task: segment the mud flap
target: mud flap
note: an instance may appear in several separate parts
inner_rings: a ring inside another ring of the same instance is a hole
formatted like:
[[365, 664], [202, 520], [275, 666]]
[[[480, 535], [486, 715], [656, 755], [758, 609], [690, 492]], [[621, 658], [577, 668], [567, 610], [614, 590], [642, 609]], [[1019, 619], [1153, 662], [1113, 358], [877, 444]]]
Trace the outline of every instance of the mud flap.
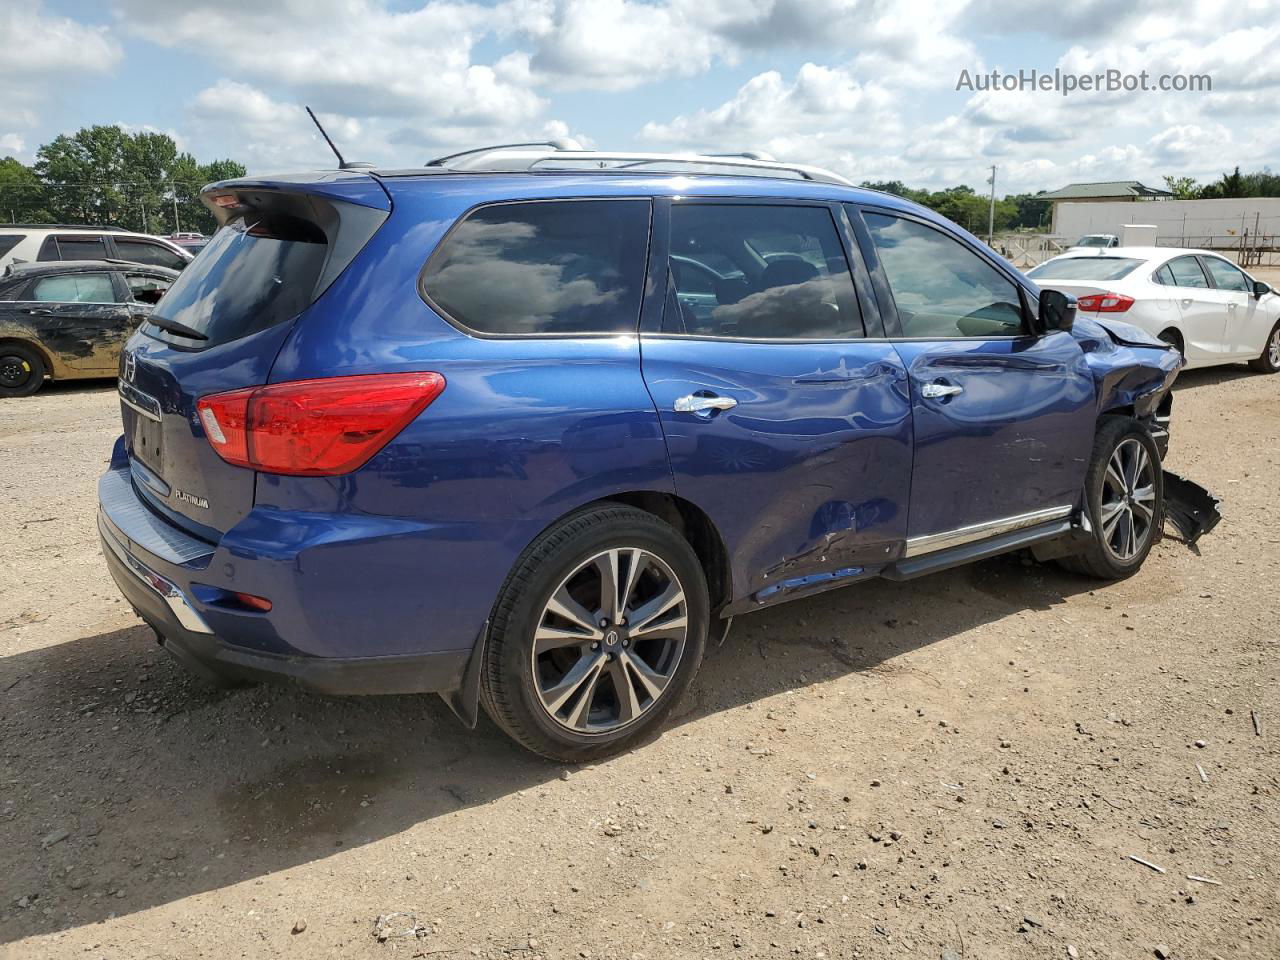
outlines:
[[487, 619], [478, 636], [471, 655], [466, 666], [460, 686], [456, 690], [444, 691], [439, 694], [449, 708], [466, 728], [474, 730], [478, 724], [480, 691], [480, 678], [487, 637], [488, 623]]
[[1221, 519], [1219, 508], [1221, 501], [1198, 484], [1165, 469], [1163, 473], [1165, 521], [1174, 527], [1188, 546], [1194, 545], [1200, 537], [1212, 531]]

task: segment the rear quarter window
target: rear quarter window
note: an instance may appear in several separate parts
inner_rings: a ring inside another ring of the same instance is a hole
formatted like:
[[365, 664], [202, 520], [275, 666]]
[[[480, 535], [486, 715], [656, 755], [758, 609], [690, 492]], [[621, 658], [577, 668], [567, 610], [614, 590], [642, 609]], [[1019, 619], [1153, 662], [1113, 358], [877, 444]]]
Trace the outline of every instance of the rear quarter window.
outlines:
[[12, 250], [21, 242], [26, 239], [26, 235], [0, 235], [0, 258], [6, 255]]
[[651, 204], [645, 200], [572, 200], [502, 203], [475, 209], [451, 230], [425, 266], [420, 289], [428, 302], [452, 322], [475, 333], [501, 336], [612, 334], [637, 330], [647, 256]]

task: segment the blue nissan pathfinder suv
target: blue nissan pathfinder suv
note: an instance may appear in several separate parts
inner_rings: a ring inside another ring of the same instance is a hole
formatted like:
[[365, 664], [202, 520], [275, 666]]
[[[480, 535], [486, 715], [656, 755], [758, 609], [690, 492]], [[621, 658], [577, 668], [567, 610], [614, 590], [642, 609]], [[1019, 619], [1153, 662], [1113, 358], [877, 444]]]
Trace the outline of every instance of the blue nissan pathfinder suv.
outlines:
[[1114, 579], [1135, 574], [1161, 532], [1170, 391], [1180, 355], [1135, 329], [1077, 318], [1070, 298], [1039, 289], [972, 236], [929, 210], [816, 169], [744, 156], [611, 155], [537, 144], [469, 151], [413, 169], [364, 169], [216, 182], [202, 196], [222, 226], [126, 345], [118, 381], [124, 428], [99, 487], [103, 553], [120, 590], [176, 658], [213, 680], [285, 677], [328, 693], [438, 692], [472, 726], [481, 707], [518, 742], [548, 757], [577, 762], [618, 752], [655, 731], [693, 679], [707, 643], [735, 615], [877, 576], [903, 580], [1022, 547], [1086, 575]]

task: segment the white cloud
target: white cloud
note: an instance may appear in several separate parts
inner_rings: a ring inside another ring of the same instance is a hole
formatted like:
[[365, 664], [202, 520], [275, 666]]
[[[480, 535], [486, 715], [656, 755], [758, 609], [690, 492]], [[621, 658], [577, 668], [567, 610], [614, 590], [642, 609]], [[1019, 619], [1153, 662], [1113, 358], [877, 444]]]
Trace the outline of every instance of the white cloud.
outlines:
[[3, 39], [4, 52], [0, 59], [0, 86], [4, 100], [2, 121], [11, 130], [0, 134], [0, 146], [15, 153], [23, 152], [26, 138], [18, 132], [28, 130], [37, 124], [37, 110], [55, 90], [63, 93], [83, 76], [110, 73], [118, 66], [124, 54], [108, 29], [86, 25], [70, 18], [46, 13], [41, 2], [37, 1], [23, 6], [16, 4], [0, 5], [0, 35]]

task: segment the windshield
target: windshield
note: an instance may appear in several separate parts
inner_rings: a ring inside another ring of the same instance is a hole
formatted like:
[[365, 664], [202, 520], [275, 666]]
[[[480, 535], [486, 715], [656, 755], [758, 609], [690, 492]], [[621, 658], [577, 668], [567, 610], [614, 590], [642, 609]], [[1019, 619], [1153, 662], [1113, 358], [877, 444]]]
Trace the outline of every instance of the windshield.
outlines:
[[1029, 271], [1027, 277], [1038, 281], [1055, 280], [1109, 281], [1124, 278], [1145, 261], [1133, 258], [1105, 257], [1088, 257], [1064, 258], [1049, 261]]
[[283, 214], [263, 216], [253, 214], [250, 219], [238, 218], [221, 228], [194, 262], [183, 272], [157, 306], [153, 318], [173, 321], [207, 336], [207, 346], [233, 340], [296, 317], [312, 302], [328, 249], [325, 235], [315, 224]]

